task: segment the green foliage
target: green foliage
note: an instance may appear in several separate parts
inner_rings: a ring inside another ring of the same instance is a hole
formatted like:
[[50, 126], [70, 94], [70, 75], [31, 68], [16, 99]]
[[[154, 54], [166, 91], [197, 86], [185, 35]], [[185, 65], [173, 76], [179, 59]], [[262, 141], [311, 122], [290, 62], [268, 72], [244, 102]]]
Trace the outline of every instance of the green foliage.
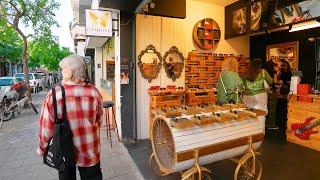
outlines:
[[29, 66], [32, 67], [38, 67], [42, 65], [46, 66], [49, 70], [57, 70], [59, 62], [65, 57], [71, 54], [71, 52], [66, 48], [65, 47], [61, 48], [54, 41], [44, 39], [46, 40], [35, 40], [29, 43], [29, 54], [28, 52], [29, 58]]
[[8, 60], [12, 62], [18, 62], [20, 59], [21, 61], [22, 45], [22, 41], [17, 32], [7, 24], [7, 23], [0, 19], [0, 60]]
[[27, 27], [31, 26], [34, 31], [33, 38], [36, 39], [48, 39], [51, 35], [51, 26], [58, 25], [56, 21], [53, 17], [55, 16], [54, 11], [59, 7], [59, 3], [56, 2], [56, 0], [0, 0], [0, 20], [5, 22], [13, 29], [19, 34], [23, 41], [21, 56], [22, 61], [23, 65], [23, 70], [25, 79], [27, 82], [29, 78], [28, 76], [29, 68], [28, 70], [27, 47], [28, 42], [26, 34], [22, 30], [18, 24], [22, 23]]

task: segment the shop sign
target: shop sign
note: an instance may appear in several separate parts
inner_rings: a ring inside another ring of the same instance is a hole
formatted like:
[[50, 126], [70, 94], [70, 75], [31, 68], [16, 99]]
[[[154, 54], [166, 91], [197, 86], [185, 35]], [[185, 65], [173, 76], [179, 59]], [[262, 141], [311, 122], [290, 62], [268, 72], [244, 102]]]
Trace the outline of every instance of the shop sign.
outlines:
[[112, 35], [112, 15], [110, 11], [94, 10], [90, 9], [86, 9], [86, 28], [85, 28], [87, 37], [88, 36], [94, 36], [107, 37], [111, 37]]

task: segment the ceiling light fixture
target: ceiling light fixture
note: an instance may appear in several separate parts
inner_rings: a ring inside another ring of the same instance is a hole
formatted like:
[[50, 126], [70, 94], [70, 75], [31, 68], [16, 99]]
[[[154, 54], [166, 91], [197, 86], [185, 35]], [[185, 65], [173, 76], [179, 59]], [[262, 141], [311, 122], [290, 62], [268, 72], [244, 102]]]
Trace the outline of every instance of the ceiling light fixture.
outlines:
[[293, 32], [302, 30], [309, 29], [313, 28], [320, 27], [320, 23], [316, 20], [309, 20], [311, 21], [301, 22], [303, 23], [293, 24], [292, 26], [289, 30], [289, 32]]

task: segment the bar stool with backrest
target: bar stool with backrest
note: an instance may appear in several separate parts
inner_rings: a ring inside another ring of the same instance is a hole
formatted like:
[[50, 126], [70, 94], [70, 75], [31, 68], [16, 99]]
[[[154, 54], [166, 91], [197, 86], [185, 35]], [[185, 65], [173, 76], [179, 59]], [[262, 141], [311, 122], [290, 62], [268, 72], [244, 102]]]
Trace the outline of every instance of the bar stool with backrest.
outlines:
[[[117, 124], [115, 118], [114, 107], [114, 103], [111, 101], [103, 101], [103, 107], [105, 111], [106, 115], [106, 124], [107, 132], [107, 136], [110, 141], [111, 146], [112, 148], [112, 141], [111, 130], [116, 130], [116, 131], [118, 138], [119, 142], [120, 140], [120, 139], [118, 131]], [[109, 120], [113, 118], [110, 117], [109, 119], [109, 108], [112, 108], [112, 113], [114, 121], [111, 125], [111, 120]]]

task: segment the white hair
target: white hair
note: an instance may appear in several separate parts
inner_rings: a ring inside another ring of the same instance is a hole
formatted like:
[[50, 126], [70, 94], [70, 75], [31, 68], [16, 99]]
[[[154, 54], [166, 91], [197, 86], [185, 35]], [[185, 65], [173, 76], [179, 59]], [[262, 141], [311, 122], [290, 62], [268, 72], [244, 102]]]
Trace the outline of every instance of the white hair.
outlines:
[[85, 80], [85, 65], [86, 67], [84, 60], [81, 56], [77, 55], [69, 55], [60, 61], [59, 64], [60, 68], [68, 68], [72, 73], [72, 78], [73, 80], [76, 79], [83, 81]]

